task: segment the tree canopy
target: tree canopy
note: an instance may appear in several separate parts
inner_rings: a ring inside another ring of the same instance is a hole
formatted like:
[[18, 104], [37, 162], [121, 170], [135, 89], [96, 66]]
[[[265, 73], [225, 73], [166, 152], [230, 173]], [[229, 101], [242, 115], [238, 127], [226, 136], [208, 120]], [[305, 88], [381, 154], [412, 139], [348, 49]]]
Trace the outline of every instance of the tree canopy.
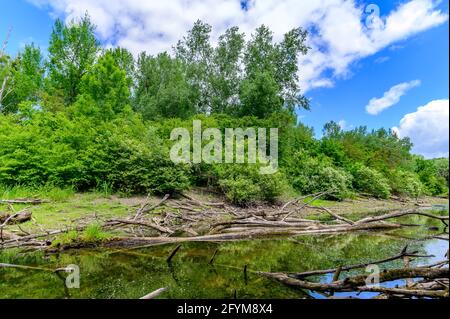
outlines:
[[[286, 33], [280, 42], [275, 42], [272, 31], [264, 25], [256, 29], [248, 39], [237, 27], [231, 27], [218, 37], [216, 45], [212, 40], [212, 27], [199, 20], [174, 47], [172, 52], [162, 52], [154, 56], [142, 51], [137, 57], [124, 48], [102, 49], [95, 35], [95, 27], [87, 14], [82, 19], [65, 24], [57, 19], [50, 38], [47, 58], [34, 44], [26, 45], [15, 58], [0, 50], [0, 184], [43, 184], [68, 185], [84, 190], [106, 184], [114, 190], [130, 192], [179, 192], [192, 185], [208, 185], [220, 189], [231, 200], [244, 205], [258, 200], [271, 201], [287, 188], [304, 194], [333, 190], [332, 198], [341, 199], [361, 192], [385, 199], [392, 194], [415, 197], [425, 194], [439, 195], [448, 193], [448, 159], [429, 160], [411, 154], [412, 144], [408, 138], [401, 139], [388, 129], [369, 130], [363, 126], [346, 131], [333, 121], [324, 125], [322, 138], [316, 139], [313, 129], [299, 122], [296, 116], [296, 109], [310, 109], [309, 100], [301, 93], [299, 59], [308, 53], [306, 30], [296, 28]], [[217, 164], [185, 165], [172, 163], [169, 159], [170, 133], [173, 128], [184, 127], [192, 130], [192, 119], [200, 119], [204, 128], [218, 128], [222, 131], [230, 127], [279, 128], [279, 172], [270, 177], [259, 175], [257, 169], [246, 164], [221, 165]]]

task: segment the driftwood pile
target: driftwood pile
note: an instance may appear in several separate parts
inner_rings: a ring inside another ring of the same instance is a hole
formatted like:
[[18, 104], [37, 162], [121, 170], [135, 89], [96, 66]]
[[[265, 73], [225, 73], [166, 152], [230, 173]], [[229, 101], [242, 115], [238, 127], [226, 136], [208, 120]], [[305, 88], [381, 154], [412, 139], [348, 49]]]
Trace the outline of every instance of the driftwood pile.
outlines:
[[[186, 195], [179, 198], [171, 198], [168, 194], [154, 204], [148, 199], [132, 214], [127, 218], [115, 218], [107, 220], [99, 220], [96, 215], [78, 222], [75, 226], [61, 229], [45, 230], [31, 234], [20, 229], [7, 233], [7, 227], [14, 227], [12, 218], [5, 220], [0, 226], [0, 248], [25, 247], [40, 248], [49, 246], [57, 235], [73, 230], [81, 231], [94, 221], [100, 223], [104, 229], [112, 232], [116, 235], [113, 240], [102, 244], [112, 246], [144, 246], [171, 243], [194, 242], [215, 242], [250, 239], [272, 236], [287, 236], [329, 234], [357, 231], [386, 230], [399, 228], [406, 226], [390, 220], [403, 216], [412, 215], [419, 215], [439, 220], [447, 227], [449, 217], [436, 215], [425, 212], [418, 207], [405, 209], [369, 217], [354, 221], [340, 215], [325, 207], [310, 206], [312, 202], [327, 193], [319, 193], [293, 200], [281, 206], [266, 206], [247, 208], [239, 208], [223, 203], [203, 202]], [[319, 221], [303, 217], [306, 211], [310, 211], [326, 213], [329, 217], [326, 221]], [[312, 199], [305, 202], [308, 197]]]
[[[356, 293], [369, 292], [378, 293], [375, 298], [379, 299], [396, 298], [409, 298], [413, 297], [422, 298], [449, 298], [449, 268], [448, 251], [445, 260], [430, 265], [419, 267], [410, 267], [410, 258], [433, 257], [435, 256], [423, 256], [419, 255], [415, 252], [408, 253], [406, 246], [401, 253], [397, 255], [387, 259], [349, 266], [340, 266], [334, 269], [317, 270], [300, 273], [275, 273], [259, 272], [260, 275], [267, 277], [280, 282], [288, 286], [295, 287], [317, 293], [327, 298], [336, 298], [334, 294], [340, 292], [358, 292]], [[352, 276], [348, 276], [344, 279], [339, 279], [343, 272], [356, 269], [364, 268], [368, 266], [383, 264], [389, 262], [401, 259], [404, 263], [404, 268], [385, 269], [378, 274], [378, 283], [372, 284], [368, 278], [368, 274], [364, 274]], [[328, 274], [333, 274], [333, 278], [330, 283], [316, 282], [306, 279], [310, 277]], [[380, 284], [403, 279], [405, 282], [404, 286], [387, 287]]]

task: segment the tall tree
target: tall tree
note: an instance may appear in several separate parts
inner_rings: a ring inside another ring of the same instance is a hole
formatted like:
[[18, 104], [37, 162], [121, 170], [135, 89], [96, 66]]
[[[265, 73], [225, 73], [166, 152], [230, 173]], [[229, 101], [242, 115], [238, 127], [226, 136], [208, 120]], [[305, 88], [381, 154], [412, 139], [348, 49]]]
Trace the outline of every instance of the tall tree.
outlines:
[[134, 101], [134, 109], [142, 113], [145, 119], [153, 119], [162, 117], [167, 118], [177, 117], [182, 118], [186, 118], [196, 113], [195, 100], [195, 91], [193, 92], [191, 84], [188, 83], [185, 73], [185, 68], [180, 60], [176, 58], [172, 58], [166, 53], [160, 54], [156, 57], [149, 56], [142, 52], [138, 60], [137, 79]]
[[117, 47], [119, 48], [109, 49], [108, 51], [114, 59], [117, 66], [126, 73], [126, 76], [130, 92], [134, 84], [135, 78], [135, 70], [136, 72], [135, 62], [134, 58], [131, 52], [124, 48]]
[[10, 110], [15, 111], [20, 103], [25, 101], [36, 102], [40, 99], [40, 94], [43, 87], [44, 71], [45, 73], [43, 56], [40, 49], [33, 44], [25, 46], [22, 52], [21, 51], [15, 61], [12, 73], [12, 77], [13, 87], [10, 102]]
[[205, 113], [210, 113], [212, 106], [212, 91], [210, 78], [211, 76], [211, 61], [213, 54], [213, 49], [210, 43], [211, 26], [198, 20], [193, 27], [183, 39], [179, 41], [175, 48], [176, 57], [181, 60], [187, 69], [187, 78], [197, 96], [196, 101], [196, 108], [198, 112]]
[[122, 70], [114, 58], [111, 52], [106, 52], [99, 60], [97, 64], [93, 67], [91, 71], [83, 76], [80, 86], [80, 94], [75, 106], [77, 110], [86, 115], [91, 115], [106, 120], [113, 119], [116, 115], [121, 114], [130, 110], [130, 94], [126, 77], [126, 72]]
[[[241, 92], [246, 91], [252, 87], [257, 90], [261, 85], [263, 79], [272, 86], [271, 92], [273, 95], [270, 99], [267, 97], [268, 91], [265, 92], [265, 99], [273, 102], [272, 109], [265, 108], [264, 114], [268, 114], [280, 111], [280, 105], [293, 113], [296, 106], [308, 109], [309, 105], [308, 101], [305, 97], [301, 95], [298, 80], [298, 59], [301, 54], [306, 54], [308, 49], [305, 44], [307, 33], [299, 28], [293, 30], [284, 35], [284, 39], [281, 43], [275, 44], [273, 40], [273, 34], [267, 26], [262, 25], [256, 30], [246, 48], [244, 59], [245, 71], [246, 73], [244, 82], [245, 88], [241, 88]], [[250, 105], [243, 103], [243, 107], [248, 109]], [[258, 106], [254, 105], [249, 108], [255, 110]], [[252, 95], [257, 96], [259, 92], [253, 92]], [[248, 84], [254, 82], [253, 86]], [[258, 99], [252, 99], [256, 102]]]
[[211, 103], [212, 103], [212, 113], [222, 113], [235, 114], [239, 104], [239, 85], [243, 78], [241, 64], [245, 42], [243, 33], [240, 33], [238, 27], [232, 27], [219, 37], [218, 45], [214, 51], [212, 72], [211, 79], [211, 83], [213, 94]]
[[95, 36], [95, 27], [92, 23], [87, 13], [79, 22], [72, 21], [70, 24], [66, 25], [60, 20], [56, 21], [51, 35], [49, 47], [49, 59], [48, 63], [50, 86], [52, 88], [63, 90], [66, 105], [72, 104], [76, 99], [80, 91], [80, 86], [81, 80], [85, 74], [87, 74], [96, 61], [98, 53], [100, 49], [99, 44]]

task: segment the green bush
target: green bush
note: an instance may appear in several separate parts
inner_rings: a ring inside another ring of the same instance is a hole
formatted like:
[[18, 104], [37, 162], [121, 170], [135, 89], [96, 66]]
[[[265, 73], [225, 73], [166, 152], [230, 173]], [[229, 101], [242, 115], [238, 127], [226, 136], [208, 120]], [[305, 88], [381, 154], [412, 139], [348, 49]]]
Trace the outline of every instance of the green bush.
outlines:
[[308, 154], [304, 152], [297, 152], [293, 157], [287, 168], [287, 175], [289, 177], [293, 187], [301, 193], [306, 195], [321, 192], [330, 192], [325, 198], [341, 200], [350, 196], [351, 194], [351, 183], [352, 179], [351, 175], [342, 169], [333, 167], [329, 159], [325, 157], [321, 158], [312, 157]]
[[376, 197], [387, 199], [390, 195], [390, 188], [388, 180], [379, 172], [366, 166], [362, 165], [355, 165], [351, 170], [353, 178], [353, 188], [361, 192], [367, 193]]
[[258, 165], [232, 164], [224, 164], [220, 165], [215, 165], [214, 168], [217, 178], [218, 184], [221, 188], [228, 199], [235, 204], [244, 206], [254, 204], [259, 201], [270, 202], [274, 202], [278, 196], [282, 194], [286, 186], [286, 182], [283, 174], [279, 172], [269, 175], [264, 175], [260, 174]]
[[417, 198], [425, 193], [424, 187], [417, 174], [411, 172], [403, 171], [395, 171], [391, 173], [390, 180], [392, 191], [395, 194], [399, 196], [405, 196], [415, 198]]
[[82, 191], [107, 186], [113, 191], [132, 193], [170, 193], [181, 192], [190, 186], [190, 168], [185, 165], [176, 165], [170, 161], [168, 148], [163, 144], [154, 130], [146, 128], [143, 122], [136, 118], [121, 118], [107, 122], [100, 122], [82, 117], [72, 120], [64, 114], [54, 114], [47, 112], [36, 112], [26, 119], [21, 119], [20, 115], [10, 116], [0, 116], [0, 184], [8, 186], [22, 185], [35, 187], [45, 185], [54, 185], [60, 187], [71, 187]]

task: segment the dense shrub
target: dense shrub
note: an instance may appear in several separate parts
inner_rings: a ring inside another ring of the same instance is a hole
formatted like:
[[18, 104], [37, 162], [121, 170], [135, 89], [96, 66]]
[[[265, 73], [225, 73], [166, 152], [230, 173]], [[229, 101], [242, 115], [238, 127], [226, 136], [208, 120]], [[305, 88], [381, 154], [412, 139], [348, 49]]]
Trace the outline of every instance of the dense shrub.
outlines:
[[341, 169], [333, 167], [329, 159], [325, 157], [320, 159], [315, 157], [310, 156], [304, 152], [297, 152], [287, 168], [288, 175], [294, 188], [304, 194], [311, 194], [319, 192], [329, 192], [328, 198], [337, 199], [341, 200], [351, 195], [351, 175], [345, 171]]
[[401, 196], [405, 196], [409, 197], [416, 198], [424, 194], [425, 190], [423, 185], [417, 175], [411, 172], [403, 171], [395, 171], [391, 172], [390, 179], [391, 187], [394, 194]]
[[390, 188], [388, 180], [379, 172], [366, 166], [362, 165], [355, 165], [351, 170], [353, 178], [353, 186], [356, 190], [381, 198], [388, 198], [390, 195]]
[[214, 170], [217, 176], [218, 184], [222, 189], [229, 200], [234, 203], [240, 205], [250, 205], [259, 201], [274, 202], [279, 195], [281, 195], [286, 186], [286, 182], [283, 174], [279, 172], [269, 175], [262, 175], [259, 171], [258, 165], [222, 164], [224, 165], [215, 165]]
[[54, 114], [43, 112], [36, 112], [32, 118], [24, 120], [17, 116], [0, 116], [0, 184], [9, 185], [27, 185], [36, 186], [48, 184], [59, 186], [72, 186], [79, 190], [87, 190], [107, 184], [113, 191], [120, 191], [130, 193], [167, 193], [180, 192], [188, 188], [190, 183], [190, 168], [185, 165], [176, 165], [170, 161], [168, 149], [152, 131], [145, 128], [142, 122], [135, 118], [121, 119], [105, 123], [92, 122], [86, 118], [78, 118], [75, 123], [62, 114]]

